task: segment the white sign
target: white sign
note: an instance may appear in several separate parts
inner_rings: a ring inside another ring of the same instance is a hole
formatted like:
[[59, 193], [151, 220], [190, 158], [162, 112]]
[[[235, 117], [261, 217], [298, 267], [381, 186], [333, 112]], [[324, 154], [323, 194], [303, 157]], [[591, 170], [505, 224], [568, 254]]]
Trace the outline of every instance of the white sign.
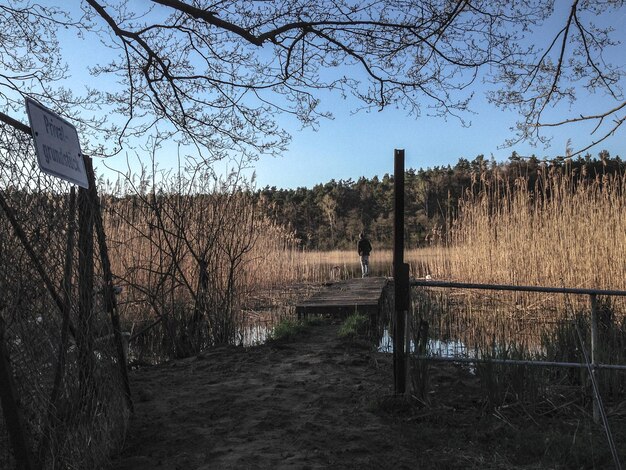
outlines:
[[89, 187], [88, 180], [77, 132], [74, 126], [50, 110], [33, 100], [26, 98], [26, 107], [39, 164], [42, 171], [85, 188]]

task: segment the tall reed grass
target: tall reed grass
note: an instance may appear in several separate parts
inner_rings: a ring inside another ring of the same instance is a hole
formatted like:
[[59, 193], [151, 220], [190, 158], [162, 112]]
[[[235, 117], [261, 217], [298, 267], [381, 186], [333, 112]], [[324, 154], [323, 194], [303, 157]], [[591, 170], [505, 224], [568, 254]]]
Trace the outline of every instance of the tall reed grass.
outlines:
[[[417, 253], [411, 263], [412, 273], [417, 276], [428, 274], [434, 278], [476, 283], [571, 287], [626, 290], [626, 175], [616, 174], [588, 175], [584, 169], [578, 174], [567, 164], [560, 166], [543, 166], [535, 183], [531, 185], [527, 177], [507, 174], [498, 169], [476, 176], [460, 203], [457, 217], [450, 221], [445, 242], [430, 249], [422, 259]], [[581, 329], [585, 349], [590, 348], [589, 296], [507, 293], [482, 293], [475, 291], [421, 289], [414, 293], [415, 321], [428, 322], [434, 343], [463, 344], [461, 354], [486, 358], [516, 358], [582, 362], [581, 345], [574, 333], [576, 324]], [[489, 365], [477, 367], [476, 373], [483, 378], [491, 402], [506, 396], [529, 396], [536, 400], [549, 384], [565, 384], [581, 386], [588, 392], [584, 371], [549, 372]], [[624, 298], [617, 297], [607, 301], [610, 307], [604, 308], [610, 318], [602, 328], [603, 340], [607, 346], [601, 348], [601, 360], [606, 363], [623, 363], [624, 320], [626, 312]], [[626, 384], [624, 373], [601, 373], [603, 390], [618, 402]], [[416, 370], [416, 377], [424, 376], [423, 370]], [[414, 336], [416, 342], [420, 338], [416, 329]]]
[[246, 192], [236, 188], [218, 188], [194, 194], [156, 193], [120, 198], [107, 198], [104, 222], [109, 241], [113, 269], [122, 288], [120, 303], [125, 323], [140, 329], [151, 323], [159, 324], [150, 332], [151, 340], [143, 338], [145, 348], [162, 357], [179, 357], [194, 353], [211, 344], [237, 342], [243, 320], [242, 313], [246, 303], [261, 289], [276, 285], [281, 280], [272, 273], [289, 272], [290, 254], [297, 253], [297, 243], [292, 234], [262, 215], [260, 209]]
[[455, 279], [475, 282], [617, 289], [626, 290], [626, 197], [626, 175], [598, 175], [591, 177], [584, 172], [576, 174], [566, 167], [544, 166], [533, 188], [526, 177], [513, 177], [496, 171], [478, 176], [460, 204], [458, 217], [450, 224], [445, 257], [436, 258], [444, 264], [437, 266], [438, 274]]
[[[188, 189], [182, 194], [176, 189], [182, 185], [173, 179], [164, 189], [147, 191], [136, 190], [132, 195], [103, 198], [105, 229], [108, 237], [113, 270], [123, 291], [119, 299], [122, 309], [122, 318], [133, 334], [135, 348], [146, 352], [142, 359], [152, 362], [166, 358], [190, 355], [209, 345], [219, 343], [239, 343], [260, 335], [258, 324], [270, 324], [292, 314], [296, 300], [305, 296], [323, 282], [361, 276], [357, 252], [323, 252], [303, 250], [292, 232], [263, 215], [265, 211], [244, 188], [236, 185], [201, 186]], [[380, 250], [373, 259], [372, 269], [388, 275], [391, 264], [391, 251]], [[135, 335], [149, 327], [149, 334]]]

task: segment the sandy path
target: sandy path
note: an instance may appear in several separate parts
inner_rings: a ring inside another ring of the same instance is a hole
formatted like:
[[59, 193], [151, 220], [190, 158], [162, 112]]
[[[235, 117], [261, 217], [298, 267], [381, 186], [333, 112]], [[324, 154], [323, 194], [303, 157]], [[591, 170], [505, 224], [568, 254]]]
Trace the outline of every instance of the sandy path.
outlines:
[[111, 466], [117, 469], [235, 469], [414, 468], [418, 456], [409, 436], [414, 433], [400, 420], [380, 411], [380, 403], [392, 393], [391, 356], [372, 352], [362, 343], [347, 343], [337, 338], [335, 325], [316, 326], [295, 341], [278, 345], [265, 345], [249, 349], [231, 347], [217, 348], [195, 357], [141, 370], [131, 376], [136, 408], [123, 454]]

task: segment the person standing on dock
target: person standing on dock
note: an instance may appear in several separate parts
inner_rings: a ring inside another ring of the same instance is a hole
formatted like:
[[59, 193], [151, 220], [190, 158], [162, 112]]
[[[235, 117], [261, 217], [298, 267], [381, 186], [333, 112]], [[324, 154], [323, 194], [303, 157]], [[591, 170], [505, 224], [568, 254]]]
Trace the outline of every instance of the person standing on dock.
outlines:
[[360, 257], [362, 272], [362, 278], [369, 277], [369, 256], [372, 249], [371, 243], [365, 236], [365, 235], [362, 231], [359, 235], [359, 239], [357, 247], [357, 250]]

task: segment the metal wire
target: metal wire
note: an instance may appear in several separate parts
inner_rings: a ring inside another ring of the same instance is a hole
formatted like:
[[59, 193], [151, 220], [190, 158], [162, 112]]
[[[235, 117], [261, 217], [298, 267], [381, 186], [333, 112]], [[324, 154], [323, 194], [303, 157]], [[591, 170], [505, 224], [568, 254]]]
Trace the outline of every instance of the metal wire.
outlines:
[[[99, 257], [94, 258], [94, 278], [93, 307], [87, 316], [81, 316], [78, 307], [78, 253], [74, 249], [69, 260], [71, 268], [67, 296], [63, 296], [68, 234], [77, 221], [69, 203], [70, 183], [41, 173], [37, 165], [31, 138], [21, 130], [6, 124], [0, 124], [0, 194], [6, 205], [0, 212], [0, 315], [7, 331], [2, 339], [6, 344], [24, 423], [24, 434], [38, 467], [45, 469], [66, 468], [100, 468], [106, 465], [109, 456], [123, 438], [129, 418], [110, 321], [104, 311], [101, 290], [103, 275]], [[15, 467], [4, 418], [0, 413], [0, 468]], [[64, 335], [63, 305], [65, 297], [69, 306], [67, 326], [69, 333]]]
[[487, 362], [505, 364], [513, 364], [533, 366], [546, 366], [586, 368], [589, 373], [593, 392], [616, 469], [621, 470], [622, 468], [619, 456], [604, 407], [597, 380], [593, 370], [600, 369], [617, 369], [624, 370], [626, 366], [620, 365], [608, 365], [592, 364], [587, 353], [580, 327], [574, 318], [572, 302], [568, 294], [585, 294], [593, 297], [597, 295], [618, 296], [626, 296], [626, 291], [603, 290], [597, 289], [578, 289], [562, 287], [557, 288], [551, 287], [502, 285], [468, 283], [422, 280], [414, 280], [409, 283], [413, 286], [426, 287], [438, 287], [472, 289], [506, 291], [540, 292], [565, 294], [566, 304], [568, 315], [575, 325], [577, 337], [584, 360], [582, 364], [576, 363], [506, 360], [490, 359], [486, 361], [474, 358], [420, 356], [417, 358], [429, 361], [461, 362], [474, 363]]
[[584, 361], [592, 384], [592, 388], [594, 396], [606, 435], [608, 444], [617, 470], [621, 470], [622, 468], [621, 464], [606, 412], [604, 406], [595, 374], [593, 365], [592, 365], [587, 352], [581, 330], [579, 324], [574, 320], [573, 309], [569, 298], [566, 294], [566, 304], [571, 318], [574, 324]]

